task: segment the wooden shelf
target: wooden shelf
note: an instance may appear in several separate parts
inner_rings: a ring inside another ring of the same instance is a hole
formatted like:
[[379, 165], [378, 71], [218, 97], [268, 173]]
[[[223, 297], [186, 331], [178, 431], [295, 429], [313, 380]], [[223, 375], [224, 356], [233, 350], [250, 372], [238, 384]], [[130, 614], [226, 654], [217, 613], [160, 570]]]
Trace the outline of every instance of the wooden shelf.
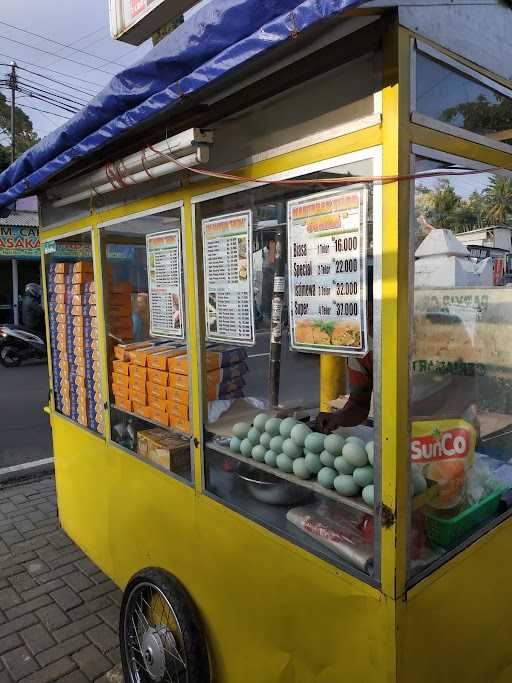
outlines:
[[190, 434], [186, 433], [164, 424], [147, 417], [141, 415], [127, 410], [118, 406], [111, 402], [110, 408], [115, 410], [126, 415], [149, 423], [155, 426], [169, 431], [179, 435], [189, 440], [192, 438]]
[[320, 495], [327, 497], [337, 502], [369, 515], [374, 515], [374, 509], [370, 507], [364, 502], [360, 496], [354, 497], [348, 497], [340, 495], [336, 491], [329, 489], [323, 487], [315, 481], [301, 479], [292, 474], [287, 473], [250, 458], [246, 457], [212, 441], [207, 441], [205, 447], [227, 456], [231, 457], [250, 466], [268, 473], [276, 477], [281, 478], [299, 486], [309, 489]]

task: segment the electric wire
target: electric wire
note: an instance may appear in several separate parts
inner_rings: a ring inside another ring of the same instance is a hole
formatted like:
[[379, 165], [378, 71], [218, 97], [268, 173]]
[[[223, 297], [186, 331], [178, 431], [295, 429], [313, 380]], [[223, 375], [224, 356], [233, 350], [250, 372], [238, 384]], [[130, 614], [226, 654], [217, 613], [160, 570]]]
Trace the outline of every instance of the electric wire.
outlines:
[[73, 114], [79, 113], [80, 109], [69, 106], [48, 98], [47, 97], [43, 97], [25, 90], [23, 89], [18, 89], [18, 92], [23, 93], [26, 97], [40, 101], [41, 101]]
[[68, 94], [61, 94], [56, 91], [45, 88], [40, 87], [41, 84], [36, 83], [36, 82], [23, 79], [17, 78], [17, 83], [36, 92], [40, 94], [46, 94], [53, 97], [60, 99], [71, 104], [77, 105], [81, 107], [86, 105], [88, 101], [84, 101], [74, 96], [69, 98]]
[[15, 44], [23, 46], [54, 57], [59, 57], [59, 61], [64, 60], [79, 66], [84, 67], [89, 70], [98, 71], [109, 75], [114, 77], [115, 73], [107, 71], [99, 67], [95, 67], [85, 63], [73, 59], [69, 57], [63, 56], [58, 56], [53, 52], [36, 47], [22, 41], [19, 41], [13, 38], [0, 34], [0, 39], [6, 40]]
[[[85, 79], [79, 77], [68, 73], [57, 71], [57, 70], [42, 66], [40, 64], [36, 64], [24, 59], [19, 58], [18, 57], [16, 61], [22, 62], [36, 68], [48, 71], [64, 77], [79, 81], [103, 88], [105, 84], [103, 84]], [[8, 59], [13, 59], [10, 55], [0, 52], [0, 55]], [[6, 63], [0, 63], [0, 66], [5, 66], [10, 67], [10, 64]], [[25, 68], [17, 64], [17, 69], [21, 69]]]
[[[74, 47], [74, 43], [66, 44], [52, 38], [8, 23], [0, 20], [0, 24], [27, 34], [53, 43], [63, 48], [72, 49], [73, 51], [81, 53], [99, 60], [104, 62], [104, 58], [98, 56], [81, 48]], [[122, 63], [118, 62], [114, 59], [109, 59], [108, 63], [116, 64], [120, 66], [124, 66]], [[63, 56], [59, 56], [59, 59], [63, 59]]]
[[45, 110], [39, 109], [39, 108], [28, 105], [23, 104], [23, 107], [26, 108], [34, 110], [42, 113], [49, 114], [53, 116], [57, 116], [68, 120], [72, 117], [66, 116], [62, 114], [56, 112], [52, 112]]
[[16, 68], [36, 76], [43, 79], [47, 80], [55, 84], [66, 87], [71, 90], [79, 92], [85, 95], [89, 95], [93, 97], [98, 93], [92, 93], [81, 88], [77, 88], [69, 84], [64, 83], [60, 81], [40, 73], [25, 68], [18, 65]]

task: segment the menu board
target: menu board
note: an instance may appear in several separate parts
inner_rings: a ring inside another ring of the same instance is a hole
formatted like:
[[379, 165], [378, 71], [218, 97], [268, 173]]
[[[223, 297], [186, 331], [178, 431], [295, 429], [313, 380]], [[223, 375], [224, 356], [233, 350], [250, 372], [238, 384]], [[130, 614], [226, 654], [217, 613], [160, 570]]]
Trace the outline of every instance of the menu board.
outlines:
[[206, 336], [208, 340], [249, 345], [255, 344], [252, 280], [252, 215], [250, 211], [239, 212], [210, 218], [202, 220], [206, 318]]
[[366, 302], [366, 220], [367, 190], [363, 187], [328, 191], [293, 200], [288, 203], [288, 218], [287, 222], [291, 344], [294, 349], [321, 352], [340, 352], [349, 355], [363, 355], [367, 353]]
[[154, 336], [170, 337], [184, 339], [185, 334], [183, 308], [182, 279], [181, 235], [179, 228], [163, 232], [154, 233], [146, 235], [149, 304], [150, 314], [150, 334]]

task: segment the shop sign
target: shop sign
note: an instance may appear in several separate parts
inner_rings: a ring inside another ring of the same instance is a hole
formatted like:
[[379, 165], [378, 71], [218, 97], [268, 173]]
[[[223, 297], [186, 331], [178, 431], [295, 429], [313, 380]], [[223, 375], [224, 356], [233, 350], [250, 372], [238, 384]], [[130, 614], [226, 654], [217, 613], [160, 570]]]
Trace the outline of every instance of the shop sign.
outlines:
[[0, 257], [15, 258], [40, 258], [40, 252], [39, 229], [33, 226], [10, 226], [0, 225]]
[[288, 204], [287, 234], [288, 238], [288, 265], [291, 342], [292, 348], [320, 352], [335, 352], [350, 355], [363, 355], [367, 353], [366, 296], [366, 243], [367, 221], [367, 192], [364, 186], [342, 190], [336, 189], [292, 200]]
[[150, 234], [146, 235], [148, 283], [150, 314], [150, 335], [184, 339], [185, 334], [183, 310], [182, 277], [181, 235], [180, 228], [168, 231]]
[[252, 274], [252, 215], [250, 210], [213, 217], [202, 221], [206, 319], [206, 338], [212, 341], [251, 345], [255, 343]]
[[128, 261], [133, 262], [135, 259], [135, 248], [131, 246], [111, 244], [107, 246], [107, 257], [109, 260], [124, 261]]

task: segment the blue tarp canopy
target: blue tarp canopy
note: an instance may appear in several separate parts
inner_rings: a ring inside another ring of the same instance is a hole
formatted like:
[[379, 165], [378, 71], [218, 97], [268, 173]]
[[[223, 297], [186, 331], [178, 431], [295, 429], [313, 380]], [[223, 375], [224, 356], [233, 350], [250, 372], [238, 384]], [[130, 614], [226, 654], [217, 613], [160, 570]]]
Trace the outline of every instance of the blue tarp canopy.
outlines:
[[281, 45], [291, 37], [308, 29], [319, 22], [358, 4], [363, 0], [212, 0], [163, 40], [136, 64], [122, 71], [82, 110], [67, 122], [25, 153], [0, 175], [0, 208], [13, 203], [18, 198], [34, 193], [51, 178], [64, 170], [77, 160], [89, 157], [114, 140], [164, 112], [170, 111], [184, 96], [193, 94], [274, 47]]

